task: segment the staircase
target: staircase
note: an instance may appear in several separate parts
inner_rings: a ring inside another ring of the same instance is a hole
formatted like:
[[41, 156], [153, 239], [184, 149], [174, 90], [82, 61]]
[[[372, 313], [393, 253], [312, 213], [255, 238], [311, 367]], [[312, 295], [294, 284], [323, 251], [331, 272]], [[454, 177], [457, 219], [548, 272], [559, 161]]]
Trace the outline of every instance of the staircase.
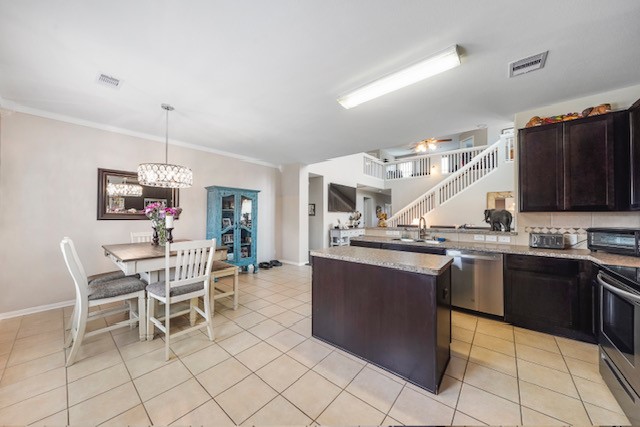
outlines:
[[502, 137], [496, 142], [475, 155], [470, 161], [408, 205], [395, 213], [392, 217], [387, 220], [387, 226], [394, 227], [413, 224], [417, 219], [425, 215], [444, 204], [499, 168], [501, 164], [513, 161], [513, 135], [508, 135]]

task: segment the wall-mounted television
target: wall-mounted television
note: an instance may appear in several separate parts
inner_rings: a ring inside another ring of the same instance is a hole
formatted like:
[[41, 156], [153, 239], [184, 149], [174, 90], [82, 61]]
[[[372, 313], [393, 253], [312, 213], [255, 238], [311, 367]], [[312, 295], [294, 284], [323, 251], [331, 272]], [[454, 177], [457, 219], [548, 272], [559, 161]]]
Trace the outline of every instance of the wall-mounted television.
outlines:
[[356, 210], [356, 188], [332, 183], [330, 183], [328, 190], [328, 212], [352, 212]]

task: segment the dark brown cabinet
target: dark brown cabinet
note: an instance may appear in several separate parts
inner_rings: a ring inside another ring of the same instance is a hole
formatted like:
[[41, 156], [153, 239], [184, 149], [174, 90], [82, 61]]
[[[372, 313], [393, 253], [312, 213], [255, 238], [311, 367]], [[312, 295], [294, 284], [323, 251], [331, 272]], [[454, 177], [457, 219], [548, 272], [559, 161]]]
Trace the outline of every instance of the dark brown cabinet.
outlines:
[[520, 211], [557, 211], [563, 209], [563, 174], [562, 151], [562, 125], [551, 125], [521, 129], [519, 133], [519, 177]]
[[630, 135], [631, 149], [630, 153], [631, 181], [631, 199], [630, 204], [631, 208], [635, 210], [640, 209], [640, 99], [629, 109], [630, 131]]
[[628, 112], [624, 111], [531, 128], [521, 129], [519, 133], [519, 179], [520, 211], [600, 211], [629, 210]]
[[448, 265], [438, 276], [422, 274], [373, 265], [313, 256], [312, 296], [312, 336], [318, 338], [396, 374], [410, 382], [436, 394], [450, 357], [451, 321], [451, 274]]
[[504, 289], [505, 297], [505, 320], [516, 326], [591, 342], [595, 342], [595, 335], [593, 319], [594, 307], [594, 290], [592, 282], [591, 262], [585, 261], [533, 256], [507, 255], [505, 259]]

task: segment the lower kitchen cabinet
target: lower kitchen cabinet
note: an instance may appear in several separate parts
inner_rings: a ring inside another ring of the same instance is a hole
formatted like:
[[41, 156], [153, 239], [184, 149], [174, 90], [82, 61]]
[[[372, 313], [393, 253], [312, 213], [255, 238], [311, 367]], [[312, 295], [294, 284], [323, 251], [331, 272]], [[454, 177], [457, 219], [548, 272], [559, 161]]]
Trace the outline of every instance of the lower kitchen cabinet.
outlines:
[[588, 261], [574, 260], [534, 256], [508, 255], [505, 258], [504, 284], [505, 304], [505, 320], [515, 326], [558, 335], [589, 342], [595, 342], [594, 317], [594, 289], [592, 283], [592, 263]]

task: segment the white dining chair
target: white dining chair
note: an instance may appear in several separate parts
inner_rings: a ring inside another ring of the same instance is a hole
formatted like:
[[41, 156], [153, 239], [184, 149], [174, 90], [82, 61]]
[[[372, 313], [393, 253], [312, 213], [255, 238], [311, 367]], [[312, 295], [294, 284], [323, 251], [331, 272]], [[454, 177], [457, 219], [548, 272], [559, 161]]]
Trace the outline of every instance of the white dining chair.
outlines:
[[[77, 254], [72, 240], [66, 236], [61, 241], [60, 246], [66, 265], [75, 285], [76, 295], [75, 305], [71, 320], [70, 330], [65, 343], [65, 348], [72, 346], [65, 366], [70, 366], [74, 363], [83, 340], [92, 336], [123, 327], [138, 325], [140, 340], [146, 339], [145, 307], [145, 284], [136, 276], [124, 276], [113, 272], [94, 276], [91, 282], [87, 277]], [[127, 320], [117, 322], [112, 325], [86, 333], [87, 322], [104, 317], [128, 312], [129, 316]], [[123, 306], [107, 309], [97, 310], [89, 312], [90, 307], [123, 301]], [[137, 313], [133, 308], [133, 302], [136, 298], [138, 304]]]
[[151, 231], [147, 231], [143, 232], [131, 232], [130, 235], [130, 239], [131, 243], [137, 243], [152, 242], [153, 238], [153, 232]]
[[[167, 243], [165, 251], [165, 280], [150, 284], [146, 287], [147, 293], [148, 320], [147, 328], [151, 336], [155, 325], [165, 336], [165, 359], [170, 360], [170, 339], [201, 328], [207, 328], [209, 339], [213, 341], [212, 314], [210, 308], [210, 282], [212, 263], [216, 245], [216, 239], [171, 243]], [[190, 327], [171, 334], [170, 318], [188, 314], [196, 313], [204, 318], [204, 322], [197, 324], [192, 323]], [[172, 304], [189, 300], [189, 308], [171, 313]], [[156, 318], [154, 301], [164, 303], [164, 316]], [[176, 253], [175, 271], [171, 274], [170, 260], [172, 251]], [[198, 297], [204, 297], [204, 312], [198, 306]]]

